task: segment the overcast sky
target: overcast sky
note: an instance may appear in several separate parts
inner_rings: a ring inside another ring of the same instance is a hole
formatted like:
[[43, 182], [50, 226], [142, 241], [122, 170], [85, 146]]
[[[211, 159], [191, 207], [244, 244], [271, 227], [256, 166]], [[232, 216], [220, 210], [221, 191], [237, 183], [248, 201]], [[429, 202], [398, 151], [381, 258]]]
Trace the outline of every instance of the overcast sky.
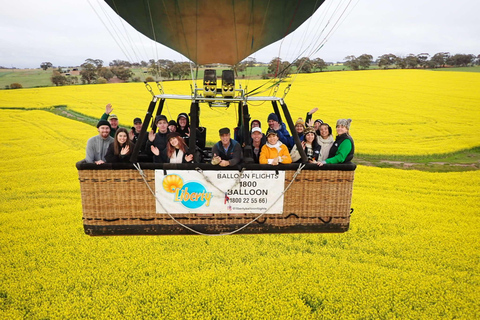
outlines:
[[[186, 60], [183, 56], [161, 45], [154, 46], [152, 41], [132, 31], [127, 31], [133, 41], [131, 45], [118, 46], [121, 42], [114, 32], [125, 32], [117, 17], [118, 28], [107, 28], [108, 22], [103, 12], [111, 12], [108, 6], [101, 0], [0, 0], [0, 66], [21, 68], [32, 67], [39, 67], [41, 62], [47, 61], [52, 62], [54, 66], [73, 66], [82, 64], [87, 58], [102, 59], [106, 64], [115, 59], [128, 60], [132, 62], [154, 58], [161, 58], [182, 61]], [[342, 61], [348, 55], [370, 54], [375, 58], [384, 53], [392, 53], [398, 55], [425, 53], [433, 54], [439, 52], [480, 54], [480, 0], [351, 0], [345, 15], [340, 19], [341, 23], [328, 38], [322, 49], [311, 58], [319, 57], [330, 62]], [[305, 24], [292, 36], [285, 39], [279, 52], [280, 42], [261, 50], [253, 55], [257, 60], [266, 62], [279, 54], [283, 59], [290, 60], [305, 43], [295, 40], [302, 38], [306, 28], [309, 38], [315, 31], [315, 21]], [[313, 18], [318, 20], [323, 16], [329, 16], [326, 12], [318, 12]], [[350, 0], [327, 0], [323, 7], [329, 2], [343, 1], [345, 6]], [[336, 15], [331, 17], [335, 20], [340, 17]], [[133, 54], [131, 50], [136, 50], [137, 54]]]

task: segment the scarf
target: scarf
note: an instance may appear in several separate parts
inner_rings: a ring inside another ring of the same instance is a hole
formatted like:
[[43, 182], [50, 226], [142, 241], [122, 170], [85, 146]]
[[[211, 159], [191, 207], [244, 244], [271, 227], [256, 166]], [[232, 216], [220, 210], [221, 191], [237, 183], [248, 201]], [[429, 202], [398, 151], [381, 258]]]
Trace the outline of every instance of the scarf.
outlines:
[[271, 144], [267, 141], [266, 144], [269, 148], [275, 148], [279, 154], [280, 152], [282, 143], [279, 139], [276, 144], [273, 145]]

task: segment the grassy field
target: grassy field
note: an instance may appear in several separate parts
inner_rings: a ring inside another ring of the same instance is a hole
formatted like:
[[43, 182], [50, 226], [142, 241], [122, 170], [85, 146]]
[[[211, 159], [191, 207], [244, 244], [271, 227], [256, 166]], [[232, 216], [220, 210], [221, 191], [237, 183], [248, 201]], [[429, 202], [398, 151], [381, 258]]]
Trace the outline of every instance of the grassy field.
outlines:
[[[323, 319], [478, 319], [480, 315], [480, 171], [438, 173], [358, 166], [353, 189], [351, 228], [346, 234], [240, 235], [225, 237], [177, 236], [139, 237], [88, 237], [83, 233], [80, 191], [75, 162], [84, 158], [86, 140], [97, 132], [88, 124], [51, 113], [53, 105], [66, 105], [68, 109], [92, 117], [100, 117], [106, 102], [112, 102], [122, 125], [127, 125], [136, 115], [144, 115], [150, 96], [141, 84], [113, 84], [0, 91], [0, 119], [6, 130], [0, 139], [1, 164], [0, 175], [0, 319]], [[478, 118], [480, 74], [436, 72], [418, 70], [390, 70], [301, 75], [297, 78], [286, 100], [294, 116], [302, 116], [315, 105], [321, 108], [318, 117], [332, 123], [339, 117], [353, 117], [352, 132], [358, 152], [371, 162], [386, 155], [421, 158], [426, 154], [443, 155], [452, 161], [461, 161], [453, 155], [466, 148], [478, 148], [479, 129], [472, 120]], [[209, 126], [211, 141], [220, 125], [235, 125], [234, 109], [208, 108], [202, 108], [202, 123]], [[184, 94], [189, 82], [165, 82], [166, 92]], [[169, 118], [186, 109], [184, 103], [168, 103], [164, 110]], [[271, 105], [251, 106], [252, 116], [265, 120]], [[243, 81], [242, 86], [256, 87], [257, 81]]]
[[[45, 71], [41, 69], [0, 69], [0, 90], [5, 89], [6, 86], [10, 86], [13, 83], [18, 83], [22, 84], [23, 88], [44, 87], [54, 86], [50, 79], [52, 75], [52, 69]], [[246, 70], [238, 73], [237, 77], [240, 79], [261, 79], [263, 72], [268, 73], [267, 67], [252, 67], [246, 69]], [[445, 68], [431, 69], [434, 71], [449, 71], [472, 72], [480, 72], [480, 66], [476, 66], [474, 67], [452, 68]], [[151, 75], [144, 72], [148, 69], [146, 68], [132, 68], [135, 77], [139, 78], [142, 82]], [[349, 71], [348, 67], [341, 65], [337, 65], [333, 66], [329, 66], [323, 70], [324, 72], [335, 71]], [[203, 79], [204, 69], [193, 70], [194, 77], [198, 79]], [[224, 68], [215, 68], [219, 77], [221, 73]], [[372, 65], [368, 70], [374, 70], [378, 69], [377, 65]], [[77, 77], [81, 83], [80, 76]], [[190, 74], [187, 78], [191, 78]]]

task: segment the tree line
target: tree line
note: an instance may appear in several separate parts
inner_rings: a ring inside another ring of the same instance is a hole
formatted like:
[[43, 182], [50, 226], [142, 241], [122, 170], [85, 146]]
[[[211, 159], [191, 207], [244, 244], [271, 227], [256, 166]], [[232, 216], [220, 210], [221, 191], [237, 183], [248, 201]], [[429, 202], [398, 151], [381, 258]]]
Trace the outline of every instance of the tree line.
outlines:
[[[193, 68], [197, 68], [188, 62], [177, 62], [166, 59], [144, 61], [133, 63], [123, 60], [114, 60], [105, 66], [103, 60], [90, 58], [80, 65], [79, 72], [80, 78], [69, 75], [69, 69], [63, 71], [61, 67], [54, 68], [51, 62], [42, 62], [40, 66], [43, 70], [53, 69], [51, 79], [52, 83], [58, 86], [82, 83], [82, 84], [105, 83], [115, 77], [123, 81], [141, 81], [139, 77], [134, 74], [131, 68], [143, 68], [149, 76], [144, 80], [153, 81], [159, 77], [172, 80], [180, 80], [188, 78]], [[404, 56], [397, 56], [391, 53], [378, 56], [375, 60], [371, 54], [363, 54], [359, 56], [350, 55], [344, 58], [343, 66], [352, 70], [364, 70], [375, 64], [382, 69], [397, 68], [401, 69], [410, 68], [429, 68], [462, 67], [480, 65], [480, 54], [476, 56], [472, 54], [451, 54], [447, 52], [440, 52], [431, 56], [427, 53], [411, 54]], [[283, 78], [294, 72], [302, 73], [321, 72], [334, 63], [327, 63], [321, 58], [311, 59], [307, 57], [303, 57], [291, 62], [275, 57], [267, 64], [257, 62], [255, 58], [249, 57], [235, 66], [236, 72], [242, 72], [251, 67], [264, 64], [267, 68], [260, 76], [265, 79], [276, 77]], [[197, 66], [201, 67], [215, 67], [213, 66]]]

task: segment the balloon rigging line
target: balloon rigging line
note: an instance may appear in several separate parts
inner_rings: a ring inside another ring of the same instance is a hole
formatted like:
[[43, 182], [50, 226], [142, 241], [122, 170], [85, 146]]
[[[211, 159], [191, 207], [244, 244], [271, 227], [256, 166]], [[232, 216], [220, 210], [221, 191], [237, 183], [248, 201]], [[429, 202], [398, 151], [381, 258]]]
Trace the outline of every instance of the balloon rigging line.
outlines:
[[105, 23], [94, 7], [91, 3], [90, 0], [88, 0], [88, 2], [90, 6], [93, 10], [101, 22], [109, 33], [111, 37], [116, 43], [124, 55], [129, 59], [129, 55], [127, 54], [122, 46], [117, 40], [110, 29]]

